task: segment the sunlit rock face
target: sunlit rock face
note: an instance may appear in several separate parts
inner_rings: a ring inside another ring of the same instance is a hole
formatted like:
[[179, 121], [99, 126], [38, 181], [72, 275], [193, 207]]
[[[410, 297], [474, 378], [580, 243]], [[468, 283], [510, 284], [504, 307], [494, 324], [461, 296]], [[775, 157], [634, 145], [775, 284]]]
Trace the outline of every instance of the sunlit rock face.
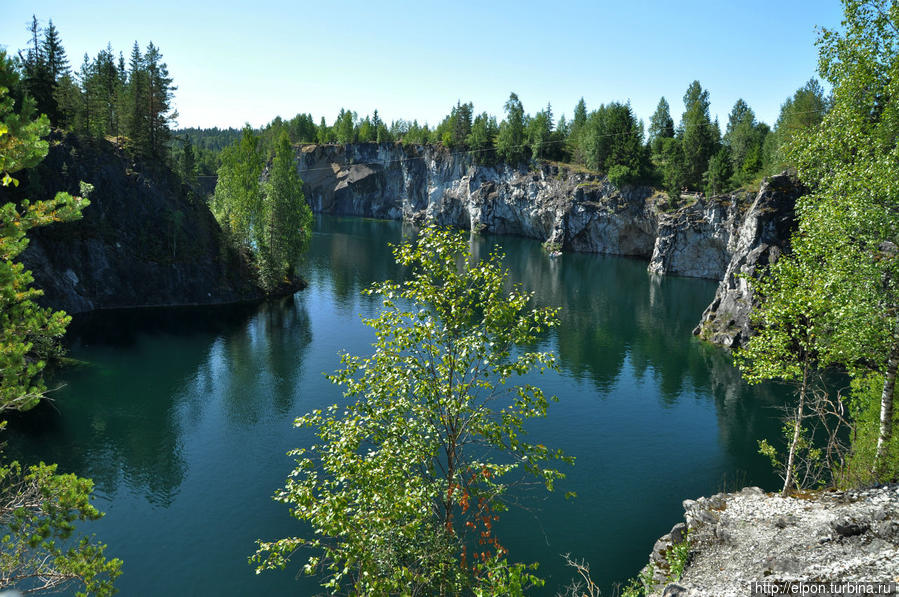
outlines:
[[749, 314], [757, 300], [753, 292], [751, 280], [764, 274], [768, 266], [789, 250], [789, 239], [796, 225], [794, 209], [796, 201], [802, 193], [802, 189], [795, 179], [785, 174], [768, 178], [762, 185], [755, 199], [742, 218], [732, 242], [732, 255], [712, 302], [703, 314], [701, 320], [693, 333], [705, 339], [729, 348], [735, 348], [747, 341], [751, 333]]
[[500, 164], [477, 164], [470, 153], [454, 153], [442, 147], [371, 143], [343, 145], [308, 145], [297, 150], [297, 162], [308, 202], [316, 212], [413, 221], [418, 224], [430, 222], [483, 232], [524, 236], [543, 241], [551, 251], [575, 251], [639, 257], [649, 260], [649, 272], [722, 280], [715, 302], [706, 311], [696, 333], [713, 342], [728, 346], [738, 344], [748, 333], [748, 315], [752, 300], [750, 284], [737, 274], [754, 274], [785, 248], [793, 225], [793, 208], [799, 187], [785, 175], [770, 178], [754, 199], [743, 193], [720, 197], [684, 196], [676, 212], [662, 209], [665, 204], [649, 187], [614, 187], [606, 178], [545, 164], [531, 170]]

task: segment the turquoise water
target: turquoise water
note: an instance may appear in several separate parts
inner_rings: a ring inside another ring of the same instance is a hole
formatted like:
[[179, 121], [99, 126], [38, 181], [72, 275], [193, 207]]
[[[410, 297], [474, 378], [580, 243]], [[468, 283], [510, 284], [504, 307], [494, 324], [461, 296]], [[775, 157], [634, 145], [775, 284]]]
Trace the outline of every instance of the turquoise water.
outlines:
[[[310, 435], [291, 426], [296, 416], [340, 399], [340, 391], [322, 376], [338, 368], [340, 351], [368, 355], [373, 335], [359, 317], [375, 315], [379, 302], [358, 292], [374, 281], [401, 276], [386, 243], [402, 241], [404, 229], [399, 223], [321, 217], [303, 270], [310, 287], [292, 297], [253, 308], [150, 311], [82, 318], [72, 327], [72, 356], [87, 363], [58, 375], [52, 403], [12, 422], [7, 450], [11, 457], [58, 462], [62, 469], [95, 479], [98, 507], [108, 515], [85, 528], [109, 544], [108, 553], [126, 561], [118, 584], [122, 595], [211, 595], [312, 594], [318, 586], [313, 579], [296, 577], [301, 561], [286, 571], [255, 574], [247, 561], [257, 539], [273, 539], [302, 532], [285, 507], [270, 500], [293, 466], [286, 451], [308, 444]], [[532, 437], [578, 458], [555, 494], [522, 494], [523, 507], [505, 514], [497, 533], [515, 561], [538, 562], [547, 587], [533, 594], [552, 595], [573, 578], [560, 554], [587, 560], [604, 591], [640, 571], [655, 540], [681, 518], [681, 500], [749, 484], [775, 489], [778, 484], [756, 447], [756, 440], [776, 435], [780, 390], [745, 385], [723, 351], [700, 343], [689, 333], [714, 293], [714, 282], [649, 275], [644, 261], [577, 253], [549, 260], [536, 241], [511, 237], [478, 237], [472, 240], [472, 252], [483, 256], [496, 244], [505, 251], [513, 279], [536, 293], [539, 304], [561, 307], [561, 324], [540, 346], [557, 352], [562, 371], [539, 378], [542, 387], [559, 398], [547, 418], [531, 426]], [[575, 501], [562, 499], [567, 490], [579, 494]]]

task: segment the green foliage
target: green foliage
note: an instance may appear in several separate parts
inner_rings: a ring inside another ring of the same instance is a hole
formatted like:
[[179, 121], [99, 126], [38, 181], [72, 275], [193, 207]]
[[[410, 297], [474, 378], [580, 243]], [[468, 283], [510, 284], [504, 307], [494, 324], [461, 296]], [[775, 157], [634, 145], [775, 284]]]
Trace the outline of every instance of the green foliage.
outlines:
[[832, 306], [825, 315], [829, 331], [823, 349], [826, 361], [844, 364], [854, 378], [881, 374], [880, 427], [871, 475], [878, 479], [895, 478], [899, 471], [888, 468], [888, 450], [892, 443], [896, 373], [899, 366], [899, 240], [899, 187], [895, 184], [899, 150], [899, 58], [895, 35], [899, 25], [899, 6], [895, 2], [846, 0], [843, 30], [821, 32], [819, 73], [833, 85], [833, 105], [819, 126], [797, 132], [787, 154], [797, 166], [800, 178], [812, 191], [796, 205], [800, 218], [799, 233], [793, 237], [794, 253], [827, 289]]
[[582, 97], [578, 102], [575, 107], [571, 124], [568, 136], [568, 152], [575, 163], [586, 164], [586, 153], [583, 142], [583, 138], [588, 116], [585, 100]]
[[[877, 480], [872, 473], [875, 464], [880, 426], [881, 405], [880, 400], [884, 383], [884, 375], [875, 372], [859, 375], [852, 380], [850, 407], [853, 423], [852, 450], [848, 456], [845, 466], [838, 473], [840, 485], [846, 487], [869, 485]], [[883, 468], [886, 472], [899, 470], [899, 434], [893, 434], [885, 451]], [[893, 414], [893, 429], [899, 427], [899, 408]]]
[[127, 145], [135, 155], [156, 160], [167, 160], [172, 125], [177, 117], [172, 105], [175, 87], [158, 48], [151, 41], [143, 55], [136, 41], [133, 46], [128, 70], [121, 52], [117, 60], [110, 44], [92, 60], [86, 53], [77, 74], [71, 73], [58, 31], [50, 20], [40, 41], [41, 28], [35, 17], [30, 27], [31, 45], [21, 63], [24, 90], [35, 99], [38, 110], [47, 116], [53, 125], [95, 137], [114, 136], [121, 142], [127, 139]]
[[772, 173], [781, 171], [787, 166], [792, 164], [789, 154], [789, 148], [794, 138], [807, 133], [819, 125], [822, 121], [827, 111], [827, 103], [822, 86], [816, 79], [810, 79], [804, 86], [796, 91], [781, 107], [780, 113], [773, 132], [766, 141], [769, 145], [764, 152], [765, 167], [767, 172]]
[[660, 155], [662, 152], [662, 145], [663, 139], [675, 137], [674, 123], [670, 113], [670, 107], [666, 99], [662, 96], [654, 114], [650, 117], [648, 133], [650, 147], [653, 155]]
[[725, 145], [711, 158], [706, 176], [706, 192], [712, 195], [721, 193], [728, 189], [730, 185], [729, 182], [733, 171], [729, 147]]
[[337, 143], [345, 144], [355, 142], [355, 127], [356, 113], [341, 109], [333, 128]]
[[468, 139], [472, 132], [473, 122], [472, 123], [473, 109], [473, 103], [462, 104], [460, 100], [452, 109], [449, 115], [435, 128], [434, 133], [437, 139], [445, 146], [454, 150], [465, 149], [468, 145]]
[[250, 247], [262, 232], [262, 196], [260, 181], [264, 163], [259, 147], [258, 139], [248, 124], [244, 128], [239, 141], [222, 151], [220, 167], [212, 205], [213, 211], [222, 227], [239, 247]]
[[467, 145], [474, 153], [474, 159], [476, 163], [483, 164], [488, 164], [492, 162], [493, 156], [491, 150], [494, 146], [495, 141], [498, 133], [498, 126], [495, 117], [490, 116], [485, 112], [475, 117], [471, 128], [471, 132], [466, 140]]
[[643, 128], [634, 115], [629, 104], [614, 102], [600, 107], [589, 115], [582, 137], [587, 167], [608, 174], [617, 166], [621, 166], [614, 173], [619, 182], [633, 182], [639, 179], [648, 165], [648, 161], [643, 144]]
[[513, 165], [517, 165], [527, 158], [527, 148], [525, 144], [525, 115], [523, 107], [516, 93], [511, 93], [509, 98], [505, 105], [506, 119], [500, 124], [496, 142], [497, 155], [502, 159]]
[[330, 377], [354, 402], [308, 413], [295, 422], [314, 431], [318, 440], [311, 448], [296, 450], [297, 466], [275, 499], [291, 505], [293, 516], [310, 524], [309, 535], [261, 543], [253, 559], [259, 570], [284, 567], [300, 547], [312, 550], [303, 571], [321, 575], [327, 591], [363, 594], [520, 594], [526, 586], [539, 582], [522, 564], [510, 563], [492, 527], [506, 505], [504, 499], [510, 484], [523, 475], [534, 477], [551, 490], [562, 474], [550, 466], [551, 460], [572, 461], [559, 453], [526, 441], [525, 427], [528, 419], [545, 416], [549, 401], [540, 388], [519, 381], [529, 371], [555, 367], [553, 355], [529, 350], [540, 334], [557, 323], [554, 310], [529, 308], [533, 296], [515, 288], [509, 292], [499, 253], [472, 264], [465, 237], [453, 232], [427, 227], [415, 243], [396, 247], [397, 262], [412, 269], [407, 281], [378, 283], [367, 292], [382, 296], [384, 309], [378, 317], [364, 321], [377, 334], [372, 357], [343, 356], [344, 368]]
[[552, 140], [553, 124], [552, 107], [548, 104], [545, 109], [537, 113], [534, 117], [529, 119], [527, 127], [527, 143], [530, 148], [532, 156], [536, 159], [545, 159], [551, 156], [553, 146]]
[[730, 114], [726, 131], [723, 140], [730, 153], [735, 186], [742, 184], [754, 178], [762, 167], [763, 148], [769, 131], [768, 126], [757, 122], [753, 110], [740, 98], [735, 104]]
[[302, 254], [306, 250], [311, 234], [313, 216], [302, 191], [302, 182], [297, 172], [294, 152], [286, 131], [282, 131], [269, 174], [268, 180], [263, 184], [263, 208], [264, 234], [260, 260], [261, 280], [264, 288], [270, 291], [285, 281], [285, 275], [292, 276]]
[[681, 150], [683, 154], [683, 172], [685, 176], [685, 185], [691, 188], [701, 188], [710, 158], [718, 151], [718, 133], [712, 123], [709, 112], [709, 92], [703, 89], [698, 81], [693, 81], [688, 88], [683, 98], [685, 109], [677, 135], [681, 143]]
[[[70, 319], [65, 313], [38, 307], [34, 300], [43, 293], [31, 287], [33, 277], [21, 264], [14, 261], [28, 245], [27, 230], [55, 222], [77, 219], [88, 202], [60, 192], [53, 200], [31, 203], [26, 200], [17, 205], [8, 202], [0, 207], [0, 372], [0, 413], [9, 410], [26, 410], [37, 404], [45, 389], [41, 376], [48, 354], [61, 338]], [[46, 117], [33, 120], [22, 114], [15, 114], [11, 98], [6, 97], [6, 88], [0, 88], [0, 157], [0, 176], [3, 186], [19, 183], [10, 175], [26, 166], [37, 164], [46, 154], [48, 145], [39, 138], [47, 133], [49, 128]], [[35, 346], [44, 348], [39, 354], [35, 350]]]
[[81, 210], [88, 202], [60, 192], [53, 200], [30, 203], [26, 200], [18, 207], [10, 202], [0, 207], [0, 308], [0, 372], [0, 413], [7, 410], [26, 410], [36, 405], [46, 391], [40, 374], [46, 366], [46, 358], [51, 355], [63, 335], [70, 318], [63, 312], [39, 307], [34, 301], [43, 292], [30, 286], [34, 278], [21, 264], [13, 261], [29, 244], [25, 234], [29, 229], [55, 222], [79, 219]]
[[[802, 487], [807, 480], [816, 481], [820, 476], [816, 470], [820, 461], [820, 453], [815, 453], [803, 431], [809, 402], [813, 394], [814, 373], [819, 365], [820, 340], [827, 332], [826, 315], [831, 306], [826, 289], [815, 275], [805, 264], [791, 256], [785, 256], [770, 266], [767, 276], [754, 282], [755, 291], [760, 303], [750, 316], [756, 332], [747, 345], [735, 353], [735, 360], [747, 382], [754, 383], [775, 379], [791, 382], [795, 388], [797, 406], [787, 425], [789, 452], [783, 464], [778, 462], [767, 443], [759, 447], [783, 473], [784, 482], [783, 493]], [[796, 474], [801, 467], [802, 475]]]
[[287, 131], [282, 129], [276, 145], [274, 158], [266, 181], [262, 181], [264, 162], [258, 138], [247, 123], [239, 141], [222, 152], [217, 184], [212, 205], [215, 216], [236, 247], [250, 252], [256, 256], [260, 285], [270, 293], [293, 274], [311, 235], [312, 215], [303, 195], [302, 183], [296, 170], [295, 156]]
[[620, 164], [616, 164], [609, 169], [607, 176], [610, 182], [617, 187], [620, 188], [624, 185], [636, 182], [639, 178], [639, 172], [628, 166]]
[[797, 432], [794, 420], [783, 426], [781, 430], [784, 439], [793, 455], [793, 464], [790, 463], [790, 453], [782, 454], [766, 439], [758, 440], [758, 453], [766, 457], [769, 461], [772, 467], [786, 483], [789, 477], [789, 490], [802, 490], [825, 484], [824, 475], [827, 464], [824, 457], [824, 449], [815, 445], [811, 431], [804, 426], [800, 426]]
[[665, 557], [669, 567], [669, 572], [667, 577], [669, 582], [678, 582], [682, 576], [689, 558], [690, 547], [689, 532], [682, 542], [672, 544], [666, 552]]
[[687, 174], [684, 166], [685, 162], [681, 141], [676, 138], [663, 138], [661, 145], [660, 165], [663, 175], [663, 183], [672, 207], [676, 207], [680, 200], [681, 193], [687, 182]]
[[18, 461], [0, 467], [0, 495], [3, 499], [0, 508], [0, 522], [5, 530], [0, 541], [0, 590], [13, 589], [46, 592], [55, 592], [68, 588], [78, 588], [76, 595], [108, 596], [116, 593], [113, 582], [121, 573], [122, 560], [104, 558], [105, 546], [85, 537], [76, 542], [70, 541], [76, 522], [97, 520], [103, 515], [90, 502], [93, 482], [70, 474], [57, 474], [55, 465], [38, 464], [24, 471]]
[[[55, 591], [68, 587], [84, 588], [76, 594], [110, 595], [114, 592], [113, 581], [120, 574], [121, 561], [104, 557], [105, 546], [85, 538], [73, 543], [74, 522], [98, 519], [102, 515], [90, 503], [93, 482], [73, 476], [57, 474], [55, 465], [40, 464], [24, 470], [17, 461], [0, 465], [0, 525], [4, 528], [0, 542], [0, 590]], [[0, 415], [12, 410], [26, 410], [36, 405], [46, 389], [41, 375], [48, 355], [54, 352], [70, 318], [64, 313], [40, 308], [32, 301], [42, 293], [31, 287], [32, 274], [13, 260], [27, 247], [26, 232], [35, 227], [78, 218], [88, 202], [59, 192], [51, 201], [8, 203], [0, 207], [0, 373]], [[49, 128], [46, 116], [30, 122], [26, 114], [15, 114], [13, 101], [6, 96], [7, 88], [0, 88], [0, 166], [4, 186], [16, 183], [11, 175], [24, 166], [36, 163], [46, 155], [47, 145], [39, 139]], [[91, 185], [81, 184], [85, 192]]]

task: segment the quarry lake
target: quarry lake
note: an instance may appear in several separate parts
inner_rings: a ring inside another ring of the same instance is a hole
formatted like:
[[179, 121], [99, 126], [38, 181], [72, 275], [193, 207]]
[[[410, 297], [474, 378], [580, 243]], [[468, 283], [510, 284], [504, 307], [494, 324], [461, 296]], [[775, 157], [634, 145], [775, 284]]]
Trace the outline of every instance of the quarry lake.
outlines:
[[[381, 301], [359, 294], [370, 283], [402, 275], [387, 244], [402, 242], [405, 228], [396, 222], [320, 217], [302, 271], [310, 286], [292, 297], [252, 307], [110, 313], [81, 318], [72, 327], [71, 356], [86, 363], [58, 374], [51, 382], [53, 403], [14, 421], [6, 438], [9, 457], [59, 463], [60, 469], [94, 479], [96, 504], [107, 516], [86, 528], [108, 545], [108, 555], [124, 559], [124, 573], [117, 582], [121, 595], [304, 595], [318, 592], [316, 580], [297, 576], [304, 558], [301, 553], [287, 571], [256, 574], [246, 558], [255, 551], [255, 540], [299, 535], [303, 529], [272, 496], [294, 465], [287, 450], [310, 444], [310, 432], [292, 427], [296, 416], [341, 400], [341, 391], [322, 375], [339, 368], [339, 353], [370, 354], [374, 334], [359, 318], [376, 315]], [[715, 292], [714, 281], [650, 275], [641, 260], [573, 253], [551, 260], [536, 241], [513, 237], [474, 236], [472, 253], [483, 256], [499, 245], [513, 279], [535, 293], [538, 304], [560, 308], [561, 325], [542, 339], [540, 348], [557, 353], [561, 371], [529, 379], [558, 397], [547, 418], [530, 425], [530, 438], [578, 459], [553, 494], [534, 492], [518, 496], [523, 505], [503, 515], [498, 532], [513, 561], [537, 562], [547, 585], [533, 594], [553, 595], [575, 575], [562, 561], [562, 553], [587, 561], [605, 594], [645, 565], [654, 541], [682, 517], [681, 501], [744, 485], [779, 486], [765, 459], [757, 453], [757, 440], [778, 435], [782, 387], [745, 385], [724, 350], [701, 343], [690, 333]]]

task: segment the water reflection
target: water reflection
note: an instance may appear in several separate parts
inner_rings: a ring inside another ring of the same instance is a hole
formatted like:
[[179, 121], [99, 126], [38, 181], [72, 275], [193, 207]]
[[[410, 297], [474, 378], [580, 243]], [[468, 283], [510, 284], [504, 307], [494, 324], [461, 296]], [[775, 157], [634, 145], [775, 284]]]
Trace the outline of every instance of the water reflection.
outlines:
[[282, 416], [292, 411], [299, 391], [299, 370], [312, 337], [306, 306], [294, 296], [260, 305], [215, 309], [153, 310], [103, 313], [80, 318], [73, 327], [71, 355], [87, 360], [75, 368], [61, 371], [56, 377], [66, 381], [52, 393], [54, 402], [11, 419], [9, 455], [31, 462], [39, 459], [59, 463], [61, 468], [92, 478], [101, 494], [115, 495], [123, 484], [155, 506], [167, 507], [173, 502], [190, 466], [183, 453], [184, 435], [203, 420], [207, 409], [221, 406], [229, 425], [251, 429], [269, 412]]
[[[321, 375], [339, 368], [339, 353], [370, 354], [374, 335], [359, 319], [377, 314], [381, 298], [359, 295], [374, 282], [403, 276], [386, 244], [400, 242], [414, 231], [395, 222], [320, 217], [303, 270], [310, 287], [290, 298], [240, 309], [133, 312], [79, 320], [73, 328], [72, 353], [89, 364], [60, 374], [67, 386], [54, 393], [56, 403], [15, 420], [7, 437], [12, 457], [59, 462], [64, 470], [95, 478], [107, 516], [93, 529], [127, 565], [118, 584], [122, 594], [176, 593], [229, 595], [315, 593], [315, 581], [294, 579], [299, 563], [282, 574], [255, 575], [245, 561], [257, 538], [283, 537], [300, 531], [283, 506], [270, 500], [294, 463], [284, 453], [312, 442], [309, 432], [292, 428], [293, 417], [341, 400], [340, 391]], [[692, 279], [650, 276], [643, 261], [579, 253], [551, 260], [537, 243], [524, 238], [471, 236], [472, 253], [481, 259], [495, 246], [501, 246], [513, 280], [536, 293], [536, 303], [560, 308], [561, 325], [541, 340], [541, 347], [558, 353], [561, 373], [529, 378], [560, 398], [545, 420], [533, 421], [530, 438], [578, 457], [557, 493], [539, 502], [521, 496], [533, 510], [510, 510], [501, 521], [504, 544], [518, 561], [540, 561], [540, 574], [549, 580], [543, 594], [554, 595], [571, 577], [558, 555], [566, 552], [588, 560], [604, 589], [640, 570], [654, 541], [681, 516], [680, 500], [719, 491], [724, 475], [771, 488], [777, 483], [756, 447], [756, 440], [777, 434], [776, 410], [784, 394], [768, 387], [747, 388], [723, 351], [696, 341], [690, 331], [715, 290], [713, 283]], [[580, 497], [571, 503], [561, 496], [574, 490]]]

